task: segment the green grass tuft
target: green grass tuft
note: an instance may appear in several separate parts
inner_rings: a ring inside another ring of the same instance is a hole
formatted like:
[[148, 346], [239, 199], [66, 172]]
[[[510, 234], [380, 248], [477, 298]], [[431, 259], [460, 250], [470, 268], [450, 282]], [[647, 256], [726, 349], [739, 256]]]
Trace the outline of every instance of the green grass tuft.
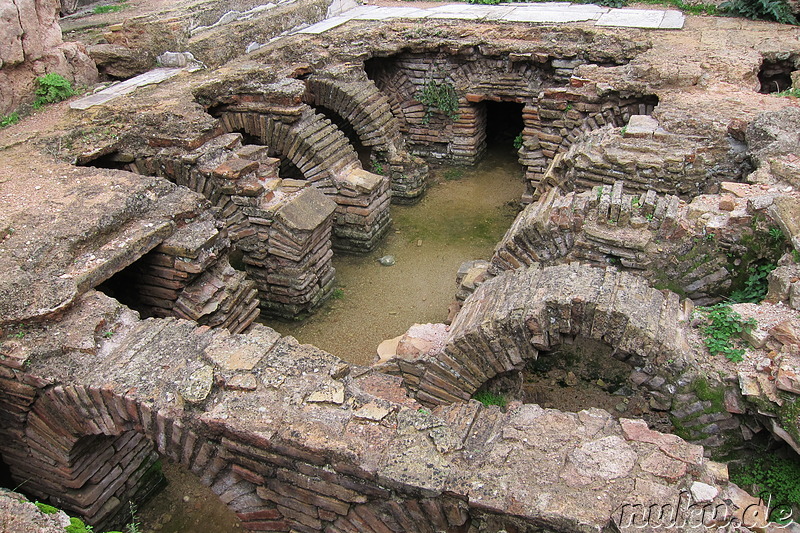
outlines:
[[504, 408], [507, 404], [506, 398], [499, 394], [497, 394], [487, 391], [481, 391], [476, 393], [472, 398], [480, 402], [485, 406], [498, 406]]

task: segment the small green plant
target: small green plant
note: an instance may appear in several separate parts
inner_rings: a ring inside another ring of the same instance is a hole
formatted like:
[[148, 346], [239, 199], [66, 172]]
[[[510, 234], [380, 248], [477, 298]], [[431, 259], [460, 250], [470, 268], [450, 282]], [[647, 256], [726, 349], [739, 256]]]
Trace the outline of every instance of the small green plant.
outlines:
[[121, 11], [129, 6], [125, 3], [121, 2], [117, 4], [108, 4], [94, 7], [91, 11], [95, 14], [113, 13]]
[[654, 214], [652, 213], [648, 213], [645, 217], [647, 221], [651, 221], [654, 220]]
[[489, 391], [481, 391], [476, 393], [472, 398], [480, 402], [485, 406], [498, 406], [504, 408], [507, 404], [506, 398], [499, 394], [496, 394]]
[[458, 112], [458, 96], [452, 83], [446, 81], [438, 82], [432, 79], [425, 84], [423, 89], [417, 96], [418, 101], [425, 105], [426, 109], [425, 115], [423, 122], [427, 124], [430, 120], [434, 109], [438, 110], [452, 120], [456, 121], [459, 117]]
[[130, 511], [131, 515], [131, 521], [127, 524], [126, 529], [126, 533], [142, 533], [141, 527], [137, 515], [137, 507], [133, 502], [129, 502]]
[[8, 115], [4, 116], [0, 119], [0, 128], [4, 128], [11, 125], [18, 123], [20, 119], [19, 112], [13, 112]]
[[36, 79], [38, 86], [35, 93], [37, 97], [33, 103], [33, 107], [38, 109], [45, 105], [57, 102], [62, 101], [76, 94], [70, 82], [60, 75], [55, 73], [49, 73]]
[[568, 103], [565, 108], [565, 111], [569, 111], [573, 109], [573, 107], [574, 107], [572, 103]]
[[514, 138], [513, 142], [513, 146], [515, 150], [518, 150], [522, 147], [523, 143], [523, 135], [524, 134], [520, 133]]
[[640, 196], [636, 196], [632, 198], [631, 203], [633, 208], [637, 209], [641, 209], [641, 206], [642, 208]]
[[781, 97], [785, 97], [789, 96], [797, 98], [800, 98], [800, 88], [790, 88], [785, 90], [774, 94], [776, 96]]
[[105, 338], [111, 338], [116, 333], [113, 331], [106, 331], [101, 335]]
[[779, 242], [783, 242], [785, 240], [785, 236], [780, 228], [776, 227], [771, 227], [768, 231], [770, 237], [774, 240]]
[[757, 324], [753, 318], [745, 320], [727, 304], [718, 304], [708, 307], [701, 307], [696, 310], [708, 321], [702, 330], [705, 338], [704, 343], [712, 355], [722, 354], [731, 361], [736, 362], [742, 361], [745, 353], [742, 343], [739, 339], [740, 334], [752, 330]]
[[340, 300], [344, 298], [345, 294], [344, 290], [341, 288], [335, 288], [332, 292], [330, 298], [333, 300]]
[[792, 248], [791, 253], [795, 263], [800, 263], [800, 252]]
[[604, 192], [604, 188], [603, 186], [599, 186], [597, 189], [596, 196], [596, 200], [599, 201], [600, 201]]
[[785, 24], [798, 25], [798, 20], [792, 13], [791, 9], [785, 0], [729, 0], [719, 5], [720, 11], [735, 16], [739, 16], [755, 20], [764, 20], [773, 21]]
[[744, 282], [744, 287], [734, 291], [730, 294], [730, 299], [735, 302], [742, 303], [760, 303], [765, 297], [768, 291], [768, 276], [777, 266], [768, 262], [767, 264], [751, 264], [747, 270], [748, 274], [747, 278]]
[[419, 410], [418, 408], [418, 413], [425, 415], [430, 415], [431, 413], [431, 411], [425, 408], [420, 408]]
[[627, 125], [621, 128], [620, 133], [624, 137], [627, 131]]
[[752, 459], [731, 469], [731, 481], [744, 487], [754, 486], [759, 495], [765, 502], [769, 501], [771, 512], [768, 520], [779, 523], [785, 523], [787, 518], [792, 516], [792, 506], [800, 506], [800, 461], [793, 458], [784, 458], [771, 454], [760, 454]]
[[384, 168], [381, 162], [375, 161], [372, 164], [372, 172], [376, 174], [383, 175], [384, 175]]

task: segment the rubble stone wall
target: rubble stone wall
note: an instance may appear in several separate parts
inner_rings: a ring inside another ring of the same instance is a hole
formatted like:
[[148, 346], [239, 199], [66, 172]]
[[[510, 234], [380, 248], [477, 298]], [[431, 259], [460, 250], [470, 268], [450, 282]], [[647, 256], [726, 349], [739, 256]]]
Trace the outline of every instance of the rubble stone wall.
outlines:
[[[438, 349], [404, 356], [400, 354], [378, 365], [382, 371], [402, 376], [404, 384], [419, 402], [431, 406], [468, 401], [476, 391], [497, 376], [522, 370], [526, 362], [579, 338], [597, 340], [613, 348], [613, 357], [630, 365], [632, 385], [647, 390], [656, 408], [669, 412], [674, 423], [681, 426], [689, 437], [709, 447], [742, 443], [740, 419], [697, 392], [697, 380], [702, 379], [693, 361], [698, 355], [688, 341], [688, 323], [693, 307], [690, 301], [680, 299], [675, 293], [650, 288], [643, 278], [609, 268], [605, 269], [574, 263], [552, 267], [533, 266], [506, 272], [481, 284], [465, 302], [449, 329], [439, 329]], [[732, 388], [716, 377], [703, 382], [705, 389], [723, 390]]]
[[778, 261], [788, 243], [769, 237], [769, 229], [779, 227], [770, 214], [776, 192], [774, 188], [726, 182], [721, 184], [723, 195], [698, 195], [689, 204], [677, 196], [659, 194], [653, 189], [642, 192], [635, 188], [628, 189], [627, 182], [617, 181], [610, 185], [598, 185], [587, 191], [566, 193], [554, 186], [521, 212], [495, 249], [490, 272], [495, 273], [538, 263], [546, 265], [576, 261], [603, 267], [613, 264], [638, 273], [659, 288], [667, 288], [700, 304], [715, 302], [730, 292], [734, 281], [753, 264]]
[[595, 409], [568, 414], [534, 405], [519, 405], [505, 412], [473, 402], [425, 409], [398, 389], [398, 378], [346, 364], [332, 356], [261, 326], [242, 336], [176, 319], [138, 320], [133, 312], [91, 290], [57, 323], [29, 329], [24, 338], [3, 340], [0, 364], [0, 449], [16, 480], [26, 479], [29, 493], [84, 516], [99, 528], [112, 523], [135, 491], [141, 490], [156, 453], [191, 470], [231, 508], [249, 531], [351, 532], [464, 531], [586, 532], [613, 530], [622, 502], [672, 501], [700, 485], [708, 487], [719, 504], [728, 483], [723, 469], [703, 459], [703, 448], [651, 430], [634, 420], [615, 421], [608, 413]]

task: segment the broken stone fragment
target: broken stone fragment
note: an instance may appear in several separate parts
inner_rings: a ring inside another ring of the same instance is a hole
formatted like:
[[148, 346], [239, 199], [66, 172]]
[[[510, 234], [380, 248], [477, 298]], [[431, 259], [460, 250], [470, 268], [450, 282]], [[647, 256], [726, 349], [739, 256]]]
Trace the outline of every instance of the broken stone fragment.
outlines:
[[696, 503], [709, 502], [715, 499], [719, 493], [719, 491], [716, 487], [700, 482], [694, 481], [689, 489], [693, 498]]
[[225, 389], [229, 390], [250, 391], [256, 390], [257, 386], [257, 382], [256, 377], [252, 374], [246, 373], [248, 374], [239, 374], [235, 375], [226, 381], [225, 385]]
[[782, 361], [776, 377], [776, 385], [778, 389], [800, 395], [800, 367], [798, 358], [793, 357]]
[[192, 373], [189, 377], [185, 379], [180, 388], [179, 392], [186, 402], [196, 404], [204, 401], [210, 393], [212, 388], [214, 375], [213, 367], [209, 365], [205, 365]]
[[353, 416], [357, 418], [375, 421], [383, 420], [390, 412], [390, 410], [381, 406], [373, 401], [357, 409], [353, 412]]
[[319, 389], [311, 394], [306, 398], [306, 402], [311, 403], [331, 403], [341, 405], [344, 401], [344, 386], [341, 382], [335, 381], [329, 384], [325, 384]]
[[580, 475], [608, 480], [615, 479], [627, 475], [633, 468], [637, 460], [637, 454], [631, 446], [618, 436], [608, 436], [597, 440], [588, 442], [570, 452], [568, 459], [570, 463]]

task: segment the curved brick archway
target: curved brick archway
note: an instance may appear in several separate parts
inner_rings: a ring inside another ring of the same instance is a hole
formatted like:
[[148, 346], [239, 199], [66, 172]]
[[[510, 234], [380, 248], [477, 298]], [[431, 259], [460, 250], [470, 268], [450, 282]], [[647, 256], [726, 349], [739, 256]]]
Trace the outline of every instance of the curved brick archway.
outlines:
[[541, 351], [549, 351], [578, 337], [600, 341], [612, 347], [616, 358], [636, 361], [638, 365], [657, 364], [668, 360], [681, 361], [691, 352], [682, 323], [691, 313], [692, 305], [680, 300], [676, 294], [651, 288], [643, 279], [611, 268], [605, 269], [576, 264], [547, 267], [535, 266], [506, 272], [482, 284], [467, 300], [450, 327], [441, 351], [409, 361], [399, 357], [385, 364], [384, 370], [401, 375], [406, 385], [421, 403], [433, 405], [469, 400], [473, 393], [495, 376], [522, 368], [526, 360], [535, 359]]
[[362, 169], [356, 153], [343, 133], [325, 117], [304, 104], [300, 104], [291, 110], [291, 117], [257, 112], [243, 112], [233, 107], [223, 113], [220, 118], [226, 130], [242, 132], [260, 139], [271, 157], [284, 157], [297, 167], [305, 179], [337, 203], [334, 225], [334, 246], [340, 249], [356, 251], [370, 251], [388, 230], [391, 219], [389, 211], [390, 195], [390, 186], [388, 178], [368, 172]]
[[388, 98], [382, 94], [371, 80], [366, 79], [362, 80], [344, 81], [322, 76], [315, 76], [306, 80], [306, 91], [304, 101], [314, 107], [323, 107], [334, 112], [351, 126], [364, 146], [372, 150], [371, 156], [391, 178], [393, 202], [410, 202], [418, 198], [425, 191], [428, 168], [423, 160], [409, 156], [404, 147], [404, 141], [400, 134], [400, 126], [393, 114]]

